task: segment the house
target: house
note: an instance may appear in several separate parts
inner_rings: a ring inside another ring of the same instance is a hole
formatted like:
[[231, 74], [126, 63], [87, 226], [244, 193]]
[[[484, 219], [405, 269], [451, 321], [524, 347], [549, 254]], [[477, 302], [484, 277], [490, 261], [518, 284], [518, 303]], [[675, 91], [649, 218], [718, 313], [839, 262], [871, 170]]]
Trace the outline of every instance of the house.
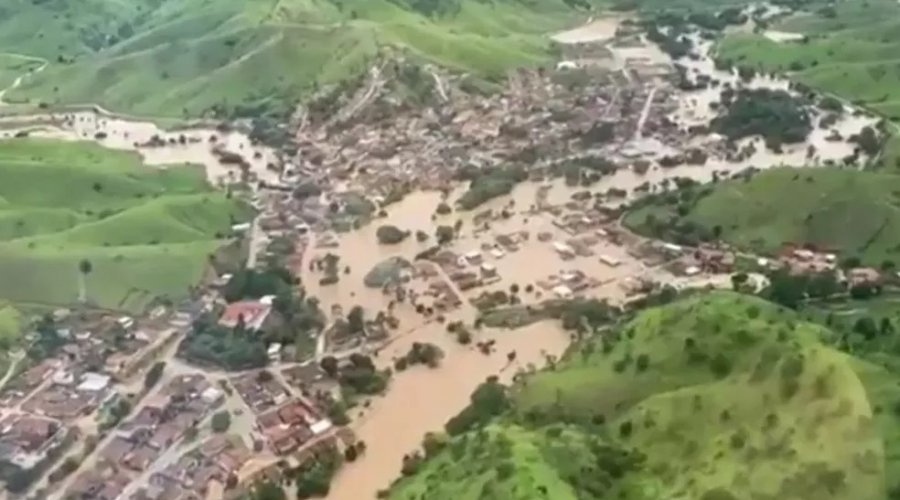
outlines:
[[553, 243], [553, 248], [561, 257], [565, 259], [569, 259], [574, 258], [575, 254], [574, 249], [570, 246], [562, 242], [557, 241]]
[[106, 389], [110, 384], [111, 379], [110, 376], [91, 372], [89, 372], [84, 374], [77, 388], [77, 390], [81, 392], [98, 393]]
[[267, 320], [271, 317], [272, 306], [258, 301], [242, 301], [233, 303], [228, 305], [219, 320], [219, 325], [229, 328], [234, 328], [242, 323], [246, 329], [255, 331], [264, 330], [267, 325]]
[[846, 274], [848, 284], [852, 287], [864, 285], [875, 285], [880, 283], [881, 279], [881, 274], [876, 269], [864, 267], [849, 269]]

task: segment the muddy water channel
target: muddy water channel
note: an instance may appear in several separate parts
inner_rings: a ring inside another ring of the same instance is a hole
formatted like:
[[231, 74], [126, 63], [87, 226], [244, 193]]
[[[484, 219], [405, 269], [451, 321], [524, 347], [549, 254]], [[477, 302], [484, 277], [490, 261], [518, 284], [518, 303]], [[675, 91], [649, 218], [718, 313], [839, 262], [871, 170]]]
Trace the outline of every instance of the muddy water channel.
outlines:
[[[386, 393], [353, 410], [353, 429], [367, 445], [366, 458], [343, 467], [333, 484], [329, 498], [339, 500], [371, 499], [399, 475], [403, 457], [419, 447], [425, 432], [441, 430], [445, 422], [465, 406], [472, 391], [489, 376], [495, 375], [508, 382], [515, 373], [530, 366], [543, 366], [547, 355], [560, 356], [569, 343], [569, 337], [556, 322], [543, 322], [513, 331], [485, 328], [474, 332], [473, 343], [466, 347], [457, 343], [455, 336], [447, 332], [446, 325], [418, 314], [410, 303], [396, 304], [393, 312], [400, 322], [399, 327], [391, 333], [391, 342], [376, 355], [376, 362], [384, 367], [392, 367], [394, 359], [405, 354], [414, 342], [429, 342], [443, 349], [444, 357], [438, 369], [416, 366], [394, 374]], [[330, 252], [340, 256], [341, 278], [336, 285], [318, 286], [318, 272], [304, 268], [304, 281], [326, 311], [334, 304], [340, 304], [345, 310], [355, 304], [363, 306], [368, 317], [385, 310], [391, 298], [382, 294], [381, 290], [364, 287], [363, 276], [377, 263], [391, 256], [402, 256], [409, 259], [433, 243], [434, 227], [439, 224], [453, 225], [456, 220], [462, 220], [461, 236], [452, 246], [453, 251], [461, 253], [478, 246], [478, 240], [472, 231], [474, 212], [460, 212], [431, 218], [442, 198], [440, 192], [416, 192], [400, 202], [387, 207], [388, 216], [358, 230], [338, 236], [338, 247], [309, 249], [311, 260]], [[526, 209], [535, 202], [539, 184], [526, 183], [517, 187], [511, 195], [485, 204], [484, 209], [509, 207], [511, 200], [517, 208]], [[392, 224], [413, 234], [399, 245], [378, 245], [375, 232], [381, 224]], [[476, 313], [474, 308], [465, 301], [460, 307], [446, 314], [446, 321], [462, 320], [471, 325]], [[571, 191], [557, 183], [548, 192], [548, 202], [561, 203], [569, 198]], [[482, 354], [473, 344], [483, 340], [495, 340], [495, 351], [489, 355]], [[509, 229], [527, 229], [526, 218], [518, 215], [512, 218]], [[535, 269], [545, 266], [548, 273], [554, 265], [551, 260], [539, 260], [532, 263]], [[418, 229], [432, 236], [428, 242], [418, 243], [414, 235]], [[515, 362], [507, 362], [507, 354], [516, 351]], [[448, 197], [451, 202], [460, 194], [455, 191]], [[343, 274], [345, 265], [350, 267], [350, 274]]]

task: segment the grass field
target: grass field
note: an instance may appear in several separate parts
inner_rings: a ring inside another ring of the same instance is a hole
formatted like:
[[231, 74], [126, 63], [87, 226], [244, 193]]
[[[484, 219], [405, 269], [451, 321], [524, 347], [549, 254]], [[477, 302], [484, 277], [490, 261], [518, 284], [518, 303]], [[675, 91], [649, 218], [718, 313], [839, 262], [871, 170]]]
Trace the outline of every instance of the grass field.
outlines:
[[29, 139], [0, 142], [0, 251], [0, 298], [15, 302], [55, 304], [69, 304], [77, 300], [79, 291], [79, 261], [88, 260], [94, 269], [85, 277], [89, 301], [103, 307], [136, 311], [158, 296], [183, 297], [190, 286], [198, 282], [206, 267], [207, 257], [229, 233], [231, 225], [250, 215], [244, 206], [207, 186], [202, 167], [188, 165], [157, 168], [143, 165], [136, 154], [106, 150], [88, 143], [66, 143]]
[[900, 184], [900, 176], [880, 171], [860, 171], [824, 168], [808, 169], [779, 168], [757, 173], [749, 181], [735, 180], [715, 184], [707, 195], [686, 207], [685, 216], [677, 213], [678, 204], [670, 204], [665, 197], [658, 198], [657, 202], [631, 212], [626, 216], [625, 224], [638, 232], [650, 234], [649, 215], [657, 221], [670, 221], [668, 227], [688, 223], [702, 227], [710, 234], [718, 227], [724, 240], [737, 246], [757, 253], [772, 254], [777, 252], [787, 243], [801, 244], [808, 243], [837, 252], [844, 256], [857, 256], [876, 266], [887, 260], [900, 261], [900, 200], [897, 189]]
[[[726, 292], [710, 292], [644, 311], [618, 329], [618, 340], [593, 338], [574, 349], [552, 370], [543, 371], [522, 381], [512, 392], [512, 410], [483, 429], [452, 439], [443, 452], [426, 460], [418, 473], [395, 484], [390, 499], [577, 498], [740, 500], [886, 498], [886, 483], [895, 484], [898, 463], [898, 413], [893, 410], [900, 397], [897, 374], [875, 363], [843, 354], [822, 342], [833, 334], [822, 325], [804, 322], [800, 315], [757, 298]], [[616, 450], [642, 457], [636, 467], [608, 467]], [[584, 477], [597, 479], [603, 486], [585, 487]], [[503, 434], [500, 445], [492, 444]]]
[[[792, 42], [775, 42], [761, 34], [737, 34], [726, 37], [717, 48], [718, 58], [741, 65], [749, 65], [771, 72], [787, 73], [792, 79], [814, 88], [840, 96], [896, 122], [900, 121], [900, 45], [900, 3], [892, 0], [873, 0], [864, 2], [852, 1], [835, 2], [832, 7], [824, 8], [825, 4], [811, 3], [806, 11], [796, 13], [776, 23], [771, 29], [807, 35], [805, 40]], [[885, 152], [884, 164], [893, 168], [900, 168], [900, 129], [896, 125], [891, 129], [895, 137]]]
[[8, 96], [12, 102], [80, 103], [97, 102], [113, 110], [159, 117], [197, 116], [215, 109], [227, 114], [241, 108], [284, 107], [324, 86], [365, 72], [385, 50], [401, 52], [484, 77], [498, 77], [512, 67], [544, 63], [552, 52], [546, 33], [571, 24], [587, 15], [570, 7], [561, 0], [538, 0], [526, 3], [506, 0], [488, 3], [469, 0], [447, 2], [439, 13], [428, 15], [429, 2], [415, 2], [413, 8], [402, 1], [378, 0], [225, 0], [189, 2], [178, 0], [154, 0], [153, 6], [115, 0], [90, 0], [73, 4], [59, 0], [13, 0], [0, 9], [15, 12], [15, 16], [0, 16], [0, 41], [6, 50], [46, 58], [51, 66]]

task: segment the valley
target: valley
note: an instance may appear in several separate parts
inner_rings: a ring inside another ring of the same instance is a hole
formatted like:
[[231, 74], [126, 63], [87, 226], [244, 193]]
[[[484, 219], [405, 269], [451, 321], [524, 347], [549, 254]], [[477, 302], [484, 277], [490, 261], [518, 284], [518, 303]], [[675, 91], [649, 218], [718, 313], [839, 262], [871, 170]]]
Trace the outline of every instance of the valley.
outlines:
[[[571, 2], [279, 1], [123, 4], [90, 0], [75, 10], [56, 1], [15, 2], [15, 23], [0, 15], [0, 88], [0, 389], [0, 479], [4, 498], [55, 499], [510, 499], [888, 499], [896, 497], [897, 301], [893, 152], [896, 125], [889, 104], [847, 71], [848, 43], [860, 25], [894, 12], [886, 3], [762, 4], [676, 2], [612, 5]], [[844, 71], [842, 84], [820, 71]]]

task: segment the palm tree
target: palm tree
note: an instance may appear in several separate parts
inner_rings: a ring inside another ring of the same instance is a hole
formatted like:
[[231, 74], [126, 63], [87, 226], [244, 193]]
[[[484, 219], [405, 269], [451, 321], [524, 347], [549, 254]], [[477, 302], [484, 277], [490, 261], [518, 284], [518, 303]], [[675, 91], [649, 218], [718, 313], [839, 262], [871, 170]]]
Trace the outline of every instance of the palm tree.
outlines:
[[82, 259], [78, 265], [79, 275], [79, 301], [83, 303], [87, 301], [86, 279], [87, 275], [92, 272], [92, 265], [90, 261], [86, 259]]

